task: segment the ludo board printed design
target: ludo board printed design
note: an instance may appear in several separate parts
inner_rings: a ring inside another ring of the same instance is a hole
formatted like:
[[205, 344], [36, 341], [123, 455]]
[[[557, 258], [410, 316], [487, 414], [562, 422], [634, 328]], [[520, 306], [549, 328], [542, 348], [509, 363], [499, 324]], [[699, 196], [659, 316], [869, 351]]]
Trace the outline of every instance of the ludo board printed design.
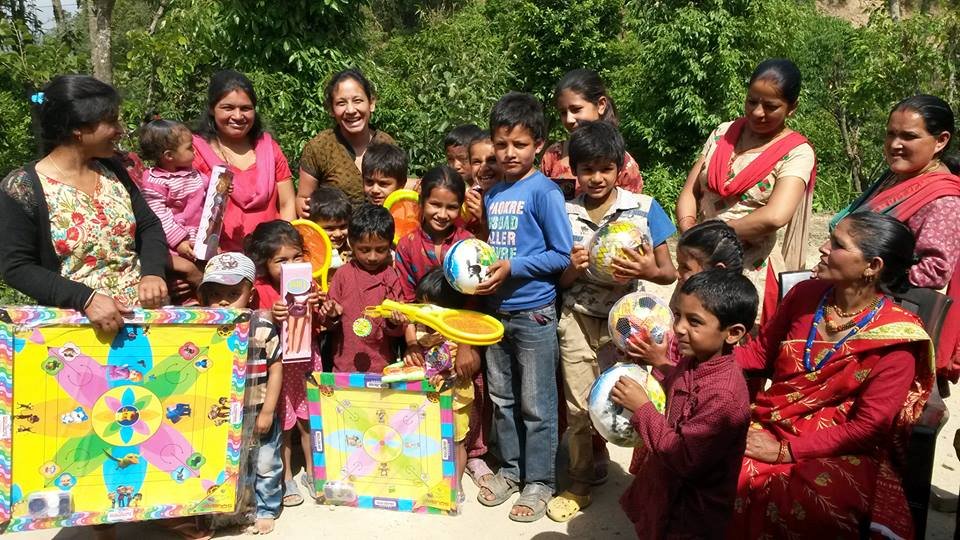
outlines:
[[0, 309], [0, 507], [9, 521], [8, 531], [145, 520], [234, 510], [240, 452], [242, 401], [250, 314], [247, 310], [173, 308], [136, 311], [133, 319], [113, 337], [97, 333], [81, 314], [68, 310], [33, 307]]

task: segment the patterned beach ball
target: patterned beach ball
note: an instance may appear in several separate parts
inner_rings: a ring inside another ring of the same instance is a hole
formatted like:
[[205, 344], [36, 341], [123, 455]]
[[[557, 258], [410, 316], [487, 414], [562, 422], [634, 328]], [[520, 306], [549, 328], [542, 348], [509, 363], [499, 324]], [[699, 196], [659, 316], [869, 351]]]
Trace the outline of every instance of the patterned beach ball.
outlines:
[[446, 280], [457, 290], [465, 294], [474, 294], [480, 283], [486, 278], [489, 266], [498, 260], [494, 249], [488, 244], [476, 238], [468, 238], [455, 243], [445, 255], [443, 263], [443, 270]]
[[618, 363], [601, 374], [592, 386], [588, 399], [588, 412], [596, 431], [608, 441], [618, 446], [633, 447], [640, 444], [641, 439], [630, 423], [633, 412], [615, 403], [610, 397], [611, 390], [622, 375], [634, 379], [644, 387], [650, 399], [658, 411], [663, 413], [665, 406], [665, 394], [659, 382], [642, 367], [635, 364]]
[[661, 344], [672, 329], [673, 321], [672, 311], [667, 303], [657, 296], [643, 292], [636, 292], [623, 296], [612, 308], [608, 317], [608, 323], [611, 339], [617, 348], [624, 350], [628, 339], [636, 334], [645, 340]]
[[640, 250], [642, 245], [651, 243], [647, 232], [634, 222], [627, 220], [616, 220], [608, 223], [597, 230], [590, 242], [588, 248], [590, 269], [595, 277], [608, 281], [614, 282], [612, 264], [614, 258], [628, 258], [623, 252], [623, 248], [630, 248]]

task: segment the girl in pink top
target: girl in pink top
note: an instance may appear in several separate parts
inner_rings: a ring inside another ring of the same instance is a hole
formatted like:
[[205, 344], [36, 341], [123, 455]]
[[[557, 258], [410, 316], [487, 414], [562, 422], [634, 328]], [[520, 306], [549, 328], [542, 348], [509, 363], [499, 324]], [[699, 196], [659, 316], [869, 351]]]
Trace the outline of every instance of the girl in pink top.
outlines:
[[[615, 104], [607, 92], [605, 85], [596, 72], [586, 69], [574, 69], [563, 76], [557, 84], [554, 95], [555, 104], [564, 127], [569, 133], [577, 128], [581, 122], [603, 120], [617, 126], [618, 122]], [[548, 147], [542, 158], [541, 171], [560, 185], [567, 199], [572, 199], [580, 190], [575, 173], [570, 168], [566, 141], [560, 141]], [[634, 193], [642, 193], [643, 181], [638, 164], [629, 153], [625, 153], [624, 165], [620, 170], [617, 180], [617, 185]]]
[[193, 166], [208, 178], [214, 166], [225, 165], [233, 172], [233, 188], [225, 212], [219, 246], [221, 251], [241, 251], [244, 238], [253, 232], [257, 225], [277, 219], [295, 220], [295, 194], [288, 163], [279, 146], [262, 128], [260, 118], [255, 109], [257, 98], [251, 82], [242, 74], [231, 69], [213, 74], [208, 91], [208, 108], [193, 138], [196, 155]]

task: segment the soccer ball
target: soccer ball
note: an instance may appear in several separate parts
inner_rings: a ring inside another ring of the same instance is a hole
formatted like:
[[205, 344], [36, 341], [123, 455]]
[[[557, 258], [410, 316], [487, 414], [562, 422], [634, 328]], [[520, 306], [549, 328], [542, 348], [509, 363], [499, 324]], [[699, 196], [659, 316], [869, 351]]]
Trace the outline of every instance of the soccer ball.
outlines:
[[644, 387], [651, 401], [659, 412], [663, 413], [666, 399], [663, 389], [657, 380], [648, 373], [646, 369], [635, 364], [618, 363], [601, 374], [592, 386], [588, 400], [588, 412], [596, 431], [608, 441], [618, 446], [631, 447], [639, 445], [641, 441], [639, 435], [629, 422], [633, 412], [618, 405], [610, 399], [610, 393], [622, 375], [634, 379]]
[[614, 304], [609, 314], [608, 319], [609, 332], [612, 340], [616, 347], [622, 350], [626, 349], [626, 343], [632, 336], [637, 335], [649, 342], [662, 343], [672, 328], [673, 322], [673, 317], [671, 309], [665, 301], [651, 294], [642, 292], [635, 292], [624, 296]]
[[444, 256], [443, 267], [444, 276], [453, 288], [464, 294], [474, 294], [479, 284], [487, 277], [488, 267], [498, 260], [494, 249], [488, 244], [476, 238], [469, 238], [456, 242]]
[[646, 231], [634, 222], [627, 220], [616, 220], [608, 223], [598, 229], [589, 243], [589, 268], [593, 275], [602, 280], [613, 282], [613, 270], [611, 266], [614, 258], [627, 258], [622, 248], [631, 248], [642, 252], [641, 245], [649, 245], [651, 241]]

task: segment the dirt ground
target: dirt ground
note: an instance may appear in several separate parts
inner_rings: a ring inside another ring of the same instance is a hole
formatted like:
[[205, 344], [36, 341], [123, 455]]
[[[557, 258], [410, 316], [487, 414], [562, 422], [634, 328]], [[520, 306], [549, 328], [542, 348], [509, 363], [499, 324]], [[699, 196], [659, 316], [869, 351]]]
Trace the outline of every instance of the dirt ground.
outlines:
[[[272, 536], [276, 538], [315, 538], [320, 534], [325, 536], [377, 540], [452, 538], [495, 538], [499, 540], [528, 539], [544, 540], [566, 538], [634, 538], [634, 533], [631, 525], [619, 508], [618, 499], [631, 480], [628, 470], [631, 450], [610, 445], [611, 462], [609, 482], [595, 490], [593, 505], [568, 523], [557, 523], [547, 518], [531, 524], [514, 523], [508, 519], [510, 503], [494, 508], [486, 508], [475, 501], [479, 490], [467, 478], [465, 482], [466, 502], [460, 516], [415, 515], [391, 512], [315, 505], [311, 502], [284, 511]], [[933, 476], [933, 491], [945, 498], [955, 511], [957, 492], [960, 487], [960, 462], [952, 445], [954, 436], [960, 427], [960, 388], [946, 400], [948, 409], [959, 413], [949, 420], [939, 436]], [[927, 538], [941, 540], [953, 538], [955, 513], [943, 513], [930, 508]], [[19, 533], [13, 538], [25, 540], [55, 539], [62, 540], [76, 540], [92, 538], [88, 529], [63, 529]], [[118, 526], [118, 538], [146, 540], [171, 538], [170, 534], [147, 523]], [[817, 249], [826, 238], [828, 216], [815, 216], [807, 257], [810, 268], [818, 258]], [[565, 485], [566, 450], [561, 444], [558, 472], [561, 490]], [[245, 536], [237, 531], [223, 531], [216, 536], [225, 538]], [[672, 287], [656, 290], [665, 298], [669, 298]]]

